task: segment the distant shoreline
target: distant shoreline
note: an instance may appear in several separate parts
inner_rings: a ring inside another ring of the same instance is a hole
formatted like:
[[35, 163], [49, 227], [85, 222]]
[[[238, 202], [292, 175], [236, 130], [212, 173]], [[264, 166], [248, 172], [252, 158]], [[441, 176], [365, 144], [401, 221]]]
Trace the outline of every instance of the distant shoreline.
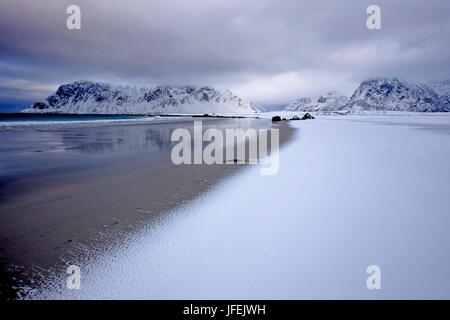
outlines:
[[17, 112], [12, 113], [0, 113], [0, 117], [27, 117], [31, 116], [42, 117], [52, 117], [65, 116], [70, 117], [83, 116], [106, 117], [128, 116], [131, 117], [135, 116], [142, 117], [148, 116], [152, 117], [156, 116], [163, 117], [203, 117], [226, 118], [255, 118], [256, 116], [239, 115], [215, 114], [199, 113], [201, 114], [189, 114], [181, 113], [183, 114], [171, 113], [133, 113], [120, 113], [116, 114], [98, 113], [79, 113], [81, 114], [73, 113], [39, 113]]

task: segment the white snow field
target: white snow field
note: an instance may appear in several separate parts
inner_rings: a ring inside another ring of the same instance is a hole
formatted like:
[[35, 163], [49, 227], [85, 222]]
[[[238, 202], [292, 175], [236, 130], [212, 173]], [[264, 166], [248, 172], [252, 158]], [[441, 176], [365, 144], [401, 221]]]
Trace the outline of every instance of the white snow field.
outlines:
[[[204, 197], [175, 211], [159, 224], [143, 230], [106, 254], [83, 263], [69, 261], [81, 267], [81, 290], [66, 290], [65, 265], [58, 277], [44, 288], [32, 292], [28, 298], [102, 298], [199, 299], [373, 299], [450, 298], [450, 115], [433, 115], [332, 117], [306, 121], [291, 121], [291, 125], [299, 128], [295, 138], [280, 151], [280, 172], [273, 176], [262, 176], [256, 165], [223, 183]], [[377, 264], [381, 270], [381, 290], [368, 290], [366, 268]]]

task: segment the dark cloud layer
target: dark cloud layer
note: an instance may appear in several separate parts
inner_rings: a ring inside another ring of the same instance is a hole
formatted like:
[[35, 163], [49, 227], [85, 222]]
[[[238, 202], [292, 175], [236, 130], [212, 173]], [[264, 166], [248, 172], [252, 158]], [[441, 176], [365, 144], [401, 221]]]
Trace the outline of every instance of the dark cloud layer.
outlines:
[[[142, 85], [169, 84], [208, 84], [231, 89], [245, 98], [260, 104], [284, 103], [296, 97], [333, 89], [349, 93], [364, 78], [379, 76], [395, 76], [423, 80], [448, 78], [450, 69], [450, 23], [448, 17], [450, 2], [439, 0], [357, 0], [274, 1], [264, 0], [192, 0], [144, 1], [90, 0], [64, 1], [2, 0], [0, 7], [0, 101], [10, 99], [12, 92], [18, 100], [42, 97], [59, 84], [80, 79], [101, 80]], [[69, 4], [79, 4], [82, 14], [82, 30], [68, 30], [65, 25], [67, 16], [66, 9]], [[382, 29], [370, 31], [366, 27], [366, 9], [371, 3], [381, 6]]]

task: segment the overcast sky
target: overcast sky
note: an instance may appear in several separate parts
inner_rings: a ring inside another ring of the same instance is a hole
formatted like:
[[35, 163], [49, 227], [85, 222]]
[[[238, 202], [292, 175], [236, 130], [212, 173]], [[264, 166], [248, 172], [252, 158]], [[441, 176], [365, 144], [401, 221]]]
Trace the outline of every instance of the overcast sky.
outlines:
[[[450, 72], [450, 1], [446, 0], [285, 0], [162, 0], [158, 1], [140, 0], [72, 0], [0, 0], [0, 106], [1, 110], [44, 98], [61, 84], [82, 79], [151, 86], [175, 84], [210, 85], [220, 88], [228, 88], [245, 99], [261, 105], [286, 104], [292, 99], [334, 90], [350, 95], [361, 80], [374, 77], [397, 77], [420, 80], [448, 79]], [[66, 25], [66, 7], [75, 3], [81, 7], [81, 30], [67, 30]], [[368, 30], [366, 26], [367, 8], [371, 3], [381, 6], [381, 30]]]

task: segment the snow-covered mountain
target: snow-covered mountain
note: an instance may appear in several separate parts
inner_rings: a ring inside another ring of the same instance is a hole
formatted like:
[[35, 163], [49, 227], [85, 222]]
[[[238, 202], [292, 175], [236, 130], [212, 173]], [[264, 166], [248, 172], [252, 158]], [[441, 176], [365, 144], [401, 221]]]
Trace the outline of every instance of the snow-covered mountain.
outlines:
[[363, 81], [353, 94], [348, 103], [341, 109], [348, 109], [357, 111], [361, 110], [378, 111], [384, 110], [391, 111], [435, 112], [444, 111], [450, 111], [450, 81], [446, 81], [422, 83], [397, 79], [375, 79]]
[[315, 97], [306, 97], [293, 101], [283, 110], [288, 111], [300, 111], [304, 112], [321, 111], [330, 111], [339, 110], [348, 103], [348, 99], [346, 96], [338, 94], [337, 92], [329, 92], [323, 95]]
[[220, 91], [210, 87], [174, 86], [159, 86], [152, 88], [141, 88], [126, 86], [117, 86], [106, 83], [87, 81], [79, 81], [69, 84], [61, 85], [56, 92], [48, 97], [45, 102], [38, 102], [21, 112], [30, 113], [63, 113], [86, 114], [142, 114], [146, 113], [159, 114], [175, 113], [196, 114], [206, 113], [233, 114], [246, 114], [259, 112], [254, 106], [235, 95], [230, 91]]
[[306, 97], [292, 102], [283, 110], [288, 111], [302, 111], [306, 112], [317, 111], [338, 111], [342, 110], [361, 111], [398, 111], [421, 112], [435, 112], [450, 111], [450, 80], [443, 81], [423, 82], [415, 82], [406, 80], [378, 78], [369, 80], [363, 81], [355, 91], [349, 100], [344, 96], [340, 95], [335, 92], [331, 92], [321, 96], [315, 97]]

